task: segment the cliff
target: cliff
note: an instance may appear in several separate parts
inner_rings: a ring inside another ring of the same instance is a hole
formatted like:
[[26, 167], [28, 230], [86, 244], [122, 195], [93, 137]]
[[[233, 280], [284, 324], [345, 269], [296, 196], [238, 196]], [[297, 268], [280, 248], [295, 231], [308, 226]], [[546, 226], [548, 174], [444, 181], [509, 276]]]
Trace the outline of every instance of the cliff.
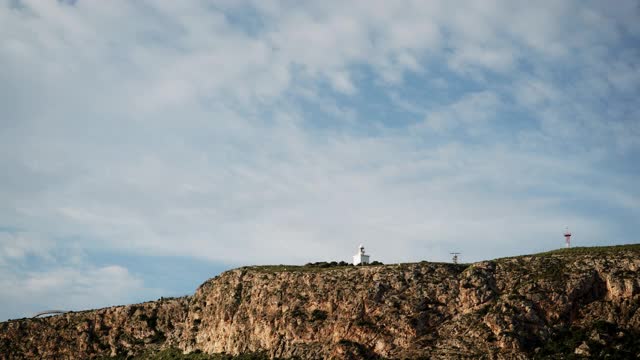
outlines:
[[263, 352], [270, 357], [314, 359], [403, 358], [472, 358], [507, 359], [597, 357], [640, 358], [640, 245], [601, 248], [581, 248], [461, 265], [425, 262], [408, 264], [355, 267], [345, 266], [324, 268], [287, 266], [246, 267], [229, 271], [202, 284], [193, 296], [61, 315], [38, 319], [22, 319], [0, 323], [0, 359], [41, 358], [45, 359], [100, 358], [112, 356], [129, 357], [174, 348], [186, 352], [241, 354]]

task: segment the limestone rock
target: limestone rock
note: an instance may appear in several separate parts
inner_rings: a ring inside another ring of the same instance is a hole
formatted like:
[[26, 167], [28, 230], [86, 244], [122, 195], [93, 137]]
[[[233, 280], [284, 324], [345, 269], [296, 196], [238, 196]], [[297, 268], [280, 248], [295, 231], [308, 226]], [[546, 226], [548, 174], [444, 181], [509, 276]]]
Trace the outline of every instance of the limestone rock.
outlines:
[[517, 359], [541, 358], [572, 354], [599, 357], [610, 354], [629, 359], [640, 350], [640, 282], [640, 246], [576, 249], [462, 265], [423, 262], [411, 264], [360, 267], [344, 266], [321, 268], [279, 266], [247, 267], [228, 271], [202, 284], [192, 296], [67, 314], [40, 319], [21, 319], [0, 323], [0, 359], [88, 359], [107, 356], [129, 356], [155, 349], [175, 348], [188, 352], [240, 354], [265, 350], [271, 357], [314, 359], [406, 358]]

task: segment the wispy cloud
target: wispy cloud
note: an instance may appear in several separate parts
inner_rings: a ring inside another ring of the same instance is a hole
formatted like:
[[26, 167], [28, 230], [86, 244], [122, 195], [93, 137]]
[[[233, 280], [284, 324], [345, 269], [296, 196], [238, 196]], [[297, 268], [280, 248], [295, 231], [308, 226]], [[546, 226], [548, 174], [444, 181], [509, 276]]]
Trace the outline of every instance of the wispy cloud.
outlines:
[[[462, 251], [467, 261], [559, 247], [564, 225], [573, 227], [577, 243], [588, 245], [635, 241], [640, 205], [638, 154], [640, 150], [638, 39], [640, 35], [637, 2], [557, 2], [469, 1], [463, 5], [442, 1], [373, 1], [288, 3], [279, 1], [107, 2], [3, 1], [0, 9], [0, 179], [0, 226], [14, 230], [1, 232], [0, 272], [15, 296], [0, 298], [0, 303], [20, 312], [19, 300], [36, 293], [71, 299], [66, 293], [78, 293], [76, 306], [93, 306], [90, 282], [120, 289], [109, 302], [124, 302], [127, 290], [146, 287], [135, 267], [93, 262], [89, 253], [117, 252], [151, 256], [181, 256], [228, 264], [303, 262], [346, 258], [361, 241], [382, 261], [445, 260], [451, 250]], [[61, 251], [78, 248], [75, 262], [60, 259]]]

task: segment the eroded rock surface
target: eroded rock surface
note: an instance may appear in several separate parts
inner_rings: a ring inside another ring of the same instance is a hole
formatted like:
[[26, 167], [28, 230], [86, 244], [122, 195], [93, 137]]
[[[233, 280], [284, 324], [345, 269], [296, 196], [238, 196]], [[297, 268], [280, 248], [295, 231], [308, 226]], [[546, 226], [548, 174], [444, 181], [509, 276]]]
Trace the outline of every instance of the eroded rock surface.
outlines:
[[337, 267], [324, 269], [301, 267], [249, 267], [228, 271], [206, 282], [190, 297], [66, 314], [42, 319], [23, 319], [0, 323], [0, 359], [36, 358], [49, 359], [68, 359], [134, 355], [150, 349], [178, 348], [186, 352], [226, 353], [235, 354], [263, 351], [274, 357], [311, 359], [404, 358], [467, 358], [512, 359], [544, 358], [562, 354], [577, 356], [597, 356], [605, 352], [625, 356], [639, 354], [640, 314], [640, 245], [622, 247], [579, 249], [488, 261], [467, 265], [428, 263], [359, 267]]

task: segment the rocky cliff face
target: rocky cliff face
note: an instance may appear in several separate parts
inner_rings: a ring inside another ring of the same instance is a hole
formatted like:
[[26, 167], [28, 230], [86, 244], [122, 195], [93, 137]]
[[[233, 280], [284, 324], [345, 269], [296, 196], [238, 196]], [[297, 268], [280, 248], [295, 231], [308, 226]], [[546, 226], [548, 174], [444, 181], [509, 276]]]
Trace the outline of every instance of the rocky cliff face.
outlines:
[[58, 359], [134, 355], [151, 349], [178, 348], [186, 352], [226, 353], [231, 354], [265, 351], [272, 357], [313, 359], [400, 358], [554, 358], [560, 354], [569, 357], [614, 355], [633, 359], [640, 351], [640, 246], [580, 249], [489, 261], [466, 265], [424, 263], [361, 267], [312, 268], [308, 267], [250, 267], [229, 271], [203, 283], [191, 297], [67, 314], [41, 319], [24, 319], [0, 323], [0, 359], [37, 358]]

